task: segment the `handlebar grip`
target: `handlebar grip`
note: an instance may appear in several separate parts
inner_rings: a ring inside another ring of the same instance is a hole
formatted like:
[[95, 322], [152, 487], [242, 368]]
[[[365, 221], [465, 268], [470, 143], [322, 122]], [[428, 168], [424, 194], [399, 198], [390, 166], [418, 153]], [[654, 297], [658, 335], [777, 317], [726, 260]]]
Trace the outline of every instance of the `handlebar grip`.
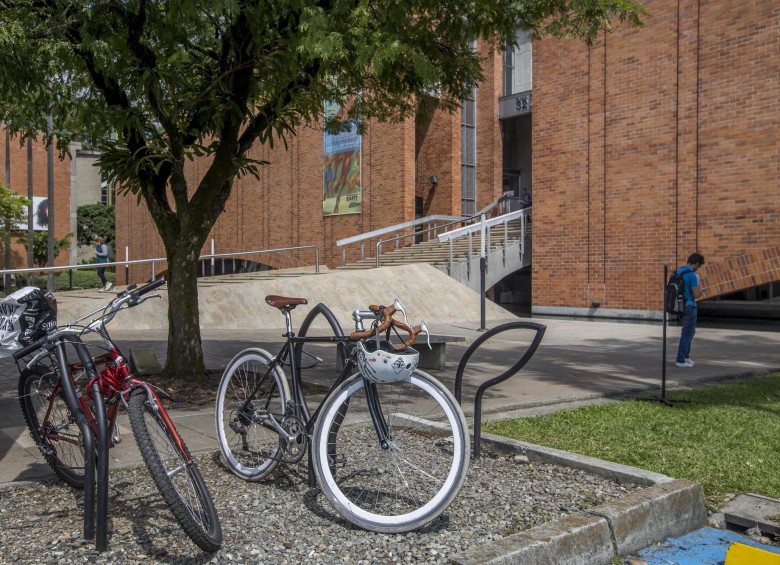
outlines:
[[411, 327], [404, 323], [396, 320], [394, 322], [394, 326], [408, 333], [410, 337], [401, 344], [395, 346], [396, 350], [400, 350], [405, 347], [412, 346], [416, 341], [417, 335], [423, 331], [422, 325]]
[[14, 359], [18, 361], [18, 360], [39, 349], [46, 343], [47, 339], [48, 338], [44, 337], [26, 346], [19, 350], [13, 351], [12, 355]]
[[[383, 320], [379, 326], [375, 328], [370, 328], [361, 332], [357, 331], [350, 334], [350, 339], [355, 340], [366, 338], [371, 336], [376, 332], [382, 332], [389, 328], [393, 321], [392, 316], [398, 310], [392, 305], [382, 308], [382, 316]], [[372, 312], [378, 313], [381, 307], [377, 305], [370, 305], [369, 308]]]
[[165, 277], [161, 277], [143, 286], [136, 291], [139, 297], [140, 296], [156, 289], [165, 284]]

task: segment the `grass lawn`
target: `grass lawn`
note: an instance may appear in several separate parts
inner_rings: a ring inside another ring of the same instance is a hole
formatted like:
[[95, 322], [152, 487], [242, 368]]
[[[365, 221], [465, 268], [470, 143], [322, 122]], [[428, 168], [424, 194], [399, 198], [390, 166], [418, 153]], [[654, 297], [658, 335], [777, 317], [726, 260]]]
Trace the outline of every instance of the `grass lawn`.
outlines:
[[537, 417], [484, 423], [483, 431], [650, 470], [678, 478], [688, 478], [702, 484], [709, 506], [719, 509], [728, 493], [752, 492], [780, 499], [780, 372], [755, 379], [717, 385], [693, 391], [667, 393], [667, 399], [689, 399], [690, 403], [676, 403], [670, 407], [657, 402], [634, 400], [585, 407]]

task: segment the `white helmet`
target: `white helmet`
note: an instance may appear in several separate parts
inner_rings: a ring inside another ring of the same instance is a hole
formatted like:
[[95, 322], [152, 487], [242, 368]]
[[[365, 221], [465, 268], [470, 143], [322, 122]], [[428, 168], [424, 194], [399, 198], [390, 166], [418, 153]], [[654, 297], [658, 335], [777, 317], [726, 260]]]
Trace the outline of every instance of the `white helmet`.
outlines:
[[378, 349], [376, 340], [372, 339], [357, 342], [357, 360], [358, 368], [362, 375], [370, 381], [377, 383], [386, 383], [401, 380], [411, 375], [418, 365], [419, 353], [414, 349], [407, 347], [397, 351], [394, 345], [385, 340], [381, 341]]

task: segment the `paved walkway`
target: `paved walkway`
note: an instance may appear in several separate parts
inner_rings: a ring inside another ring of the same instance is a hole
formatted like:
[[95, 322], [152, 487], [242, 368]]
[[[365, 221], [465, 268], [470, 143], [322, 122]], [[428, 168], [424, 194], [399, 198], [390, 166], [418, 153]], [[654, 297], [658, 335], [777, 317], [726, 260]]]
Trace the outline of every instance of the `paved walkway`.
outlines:
[[[547, 326], [546, 335], [536, 355], [519, 374], [485, 393], [483, 410], [486, 417], [537, 413], [585, 403], [600, 402], [606, 397], [621, 397], [639, 392], [660, 393], [662, 366], [662, 328], [660, 324], [554, 319], [533, 319]], [[673, 365], [680, 328], [669, 327], [667, 339], [666, 389], [740, 376], [747, 376], [780, 369], [780, 332], [774, 331], [698, 328], [691, 353], [697, 364], [693, 369], [679, 369]], [[0, 359], [0, 484], [49, 477], [53, 474], [43, 462], [26, 429], [16, 396], [18, 374], [12, 360]], [[463, 382], [463, 404], [467, 414], [472, 413], [474, 393], [480, 384], [513, 364], [523, 354], [533, 332], [513, 331], [490, 338], [470, 361]], [[203, 331], [204, 354], [208, 369], [222, 369], [235, 354], [247, 347], [257, 345], [275, 353], [282, 341], [282, 330]], [[184, 438], [194, 450], [216, 449], [212, 406], [174, 411], [174, 418]], [[433, 334], [464, 336], [467, 342], [447, 345], [447, 363], [444, 370], [431, 372], [453, 390], [456, 367], [468, 344], [481, 335], [478, 322], [432, 326]], [[111, 332], [117, 342], [126, 348], [142, 347], [155, 349], [162, 362], [165, 356], [167, 332], [152, 330]], [[120, 428], [127, 440], [111, 451], [112, 466], [130, 464], [141, 461], [124, 419]], [[334, 376], [335, 352], [323, 348], [318, 354], [324, 360], [317, 372], [307, 377], [326, 384]]]

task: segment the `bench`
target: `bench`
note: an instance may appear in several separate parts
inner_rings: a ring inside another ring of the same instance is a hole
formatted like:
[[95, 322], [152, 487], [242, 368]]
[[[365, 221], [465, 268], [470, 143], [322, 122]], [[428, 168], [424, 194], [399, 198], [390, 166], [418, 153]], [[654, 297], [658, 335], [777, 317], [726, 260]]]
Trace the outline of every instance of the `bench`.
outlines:
[[430, 339], [431, 350], [428, 348], [425, 336], [419, 336], [418, 340], [413, 346], [420, 354], [418, 365], [419, 369], [425, 369], [442, 370], [445, 368], [446, 356], [446, 343], [464, 343], [467, 339], [462, 336], [441, 335], [431, 334]]
[[[445, 366], [446, 356], [446, 343], [464, 343], [467, 339], [462, 336], [452, 336], [431, 334], [430, 339], [431, 350], [429, 349], [424, 335], [420, 337], [413, 347], [420, 353], [418, 367], [422, 369], [442, 370]], [[342, 370], [343, 366], [339, 358], [337, 358], [337, 370]], [[400, 343], [397, 337], [393, 336], [391, 342], [396, 343]]]

